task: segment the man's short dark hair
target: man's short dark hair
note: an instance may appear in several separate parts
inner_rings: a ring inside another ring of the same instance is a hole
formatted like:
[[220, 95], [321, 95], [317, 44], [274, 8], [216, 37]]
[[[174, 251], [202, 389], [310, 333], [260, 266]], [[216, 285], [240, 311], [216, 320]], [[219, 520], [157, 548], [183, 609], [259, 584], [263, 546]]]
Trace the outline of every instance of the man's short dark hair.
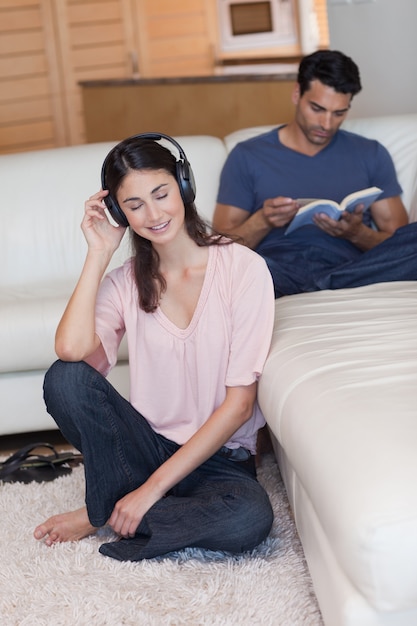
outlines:
[[300, 88], [300, 96], [310, 89], [312, 80], [318, 80], [325, 85], [333, 88], [336, 92], [355, 95], [362, 89], [361, 84], [359, 70], [355, 62], [349, 57], [339, 51], [331, 50], [319, 50], [303, 58], [300, 64], [299, 68], [297, 81]]

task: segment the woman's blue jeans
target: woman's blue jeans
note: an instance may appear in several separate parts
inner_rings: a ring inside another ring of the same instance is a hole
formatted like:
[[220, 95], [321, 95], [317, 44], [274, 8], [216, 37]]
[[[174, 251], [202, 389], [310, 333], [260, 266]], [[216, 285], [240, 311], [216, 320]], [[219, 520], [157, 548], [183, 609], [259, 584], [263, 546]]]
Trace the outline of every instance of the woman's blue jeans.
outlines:
[[[118, 500], [145, 482], [150, 475], [178, 449], [178, 445], [153, 431], [146, 420], [128, 401], [123, 398], [101, 374], [84, 362], [70, 362], [56, 361], [46, 373], [44, 385], [44, 396], [47, 408], [67, 440], [83, 453], [84, 459], [86, 486], [86, 506], [91, 525], [100, 527], [106, 524]], [[140, 524], [135, 537], [101, 545], [100, 552], [117, 559], [133, 561], [150, 558], [187, 547], [198, 547], [235, 553], [251, 550], [267, 537], [273, 521], [273, 513], [267, 494], [257, 481], [254, 465], [249, 462], [238, 462], [227, 458], [219, 451], [174, 487], [147, 512]]]

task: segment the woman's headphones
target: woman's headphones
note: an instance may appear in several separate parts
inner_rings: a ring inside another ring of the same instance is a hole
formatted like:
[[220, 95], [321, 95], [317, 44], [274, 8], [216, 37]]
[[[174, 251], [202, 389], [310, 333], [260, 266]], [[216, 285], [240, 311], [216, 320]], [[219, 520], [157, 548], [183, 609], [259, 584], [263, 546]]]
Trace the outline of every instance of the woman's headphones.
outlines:
[[[164, 139], [171, 143], [179, 151], [179, 160], [176, 161], [176, 178], [184, 204], [188, 204], [194, 201], [196, 193], [196, 189], [194, 177], [191, 167], [181, 146], [171, 137], [162, 133], [144, 133], [127, 138], [130, 139], [151, 139], [156, 141]], [[127, 218], [115, 198], [108, 195], [103, 199], [111, 216], [117, 224], [123, 227], [129, 226]], [[103, 164], [101, 172], [101, 183], [103, 191], [107, 188], [105, 178], [105, 171], [109, 157], [120, 144], [117, 144], [109, 153], [106, 157]]]

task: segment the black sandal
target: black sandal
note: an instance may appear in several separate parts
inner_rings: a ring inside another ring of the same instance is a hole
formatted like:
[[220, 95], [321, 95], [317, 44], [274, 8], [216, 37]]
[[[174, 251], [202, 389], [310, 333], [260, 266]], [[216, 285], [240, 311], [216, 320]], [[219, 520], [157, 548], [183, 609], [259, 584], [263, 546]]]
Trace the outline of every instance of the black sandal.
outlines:
[[[83, 462], [83, 458], [82, 454], [71, 452], [72, 451], [57, 452], [54, 446], [48, 443], [36, 443], [25, 446], [10, 456], [7, 460], [0, 464], [0, 481], [7, 482], [20, 482], [27, 483], [35, 481], [38, 482], [50, 481], [60, 476], [68, 474], [72, 472], [72, 466], [76, 466]], [[39, 448], [47, 448], [54, 453], [50, 455], [31, 454], [33, 450], [37, 450]]]

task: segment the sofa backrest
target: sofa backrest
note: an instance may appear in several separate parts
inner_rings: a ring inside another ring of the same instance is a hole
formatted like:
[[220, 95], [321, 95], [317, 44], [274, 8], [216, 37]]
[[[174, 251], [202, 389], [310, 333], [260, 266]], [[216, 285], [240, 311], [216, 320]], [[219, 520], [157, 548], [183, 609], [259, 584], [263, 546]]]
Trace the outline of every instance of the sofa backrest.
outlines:
[[417, 114], [409, 114], [347, 120], [344, 127], [348, 130], [379, 141], [387, 148], [393, 159], [399, 181], [403, 190], [402, 199], [412, 221], [417, 221]]
[[[114, 143], [98, 143], [0, 156], [0, 183], [2, 198], [0, 240], [0, 287], [12, 287], [16, 290], [20, 285], [54, 283], [58, 285], [63, 281], [76, 283], [86, 254], [86, 244], [80, 225], [83, 216], [85, 200], [100, 188], [100, 173], [103, 160]], [[211, 219], [215, 203], [218, 180], [226, 155], [224, 143], [218, 138], [205, 136], [177, 137], [192, 166], [197, 186], [196, 205], [204, 218]], [[119, 264], [129, 253], [128, 237], [124, 237], [120, 250], [115, 255], [112, 266]]]
[[[397, 115], [369, 118], [347, 119], [344, 123], [342, 128], [379, 141], [387, 148], [393, 159], [399, 181], [403, 190], [403, 201], [412, 221], [417, 221], [417, 114]], [[237, 131], [228, 135], [224, 140], [228, 153], [239, 142], [267, 131], [275, 127], [270, 125], [254, 127]]]
[[[81, 270], [86, 251], [86, 244], [80, 228], [85, 200], [99, 189], [102, 162], [114, 143], [98, 143], [0, 156], [0, 182], [2, 194], [0, 241], [0, 287], [18, 288], [29, 283], [34, 286], [53, 283], [58, 286], [63, 282], [75, 284]], [[386, 146], [392, 155], [403, 190], [403, 200], [412, 220], [417, 220], [417, 115], [401, 115], [376, 118], [346, 120], [344, 128], [377, 139]], [[194, 173], [197, 187], [196, 205], [201, 215], [210, 222], [214, 211], [220, 173], [227, 154], [237, 142], [269, 130], [272, 125], [239, 130], [223, 139], [209, 136], [189, 136], [176, 138], [185, 151]], [[119, 264], [130, 254], [128, 237], [125, 237], [119, 251], [115, 254], [111, 267]]]

